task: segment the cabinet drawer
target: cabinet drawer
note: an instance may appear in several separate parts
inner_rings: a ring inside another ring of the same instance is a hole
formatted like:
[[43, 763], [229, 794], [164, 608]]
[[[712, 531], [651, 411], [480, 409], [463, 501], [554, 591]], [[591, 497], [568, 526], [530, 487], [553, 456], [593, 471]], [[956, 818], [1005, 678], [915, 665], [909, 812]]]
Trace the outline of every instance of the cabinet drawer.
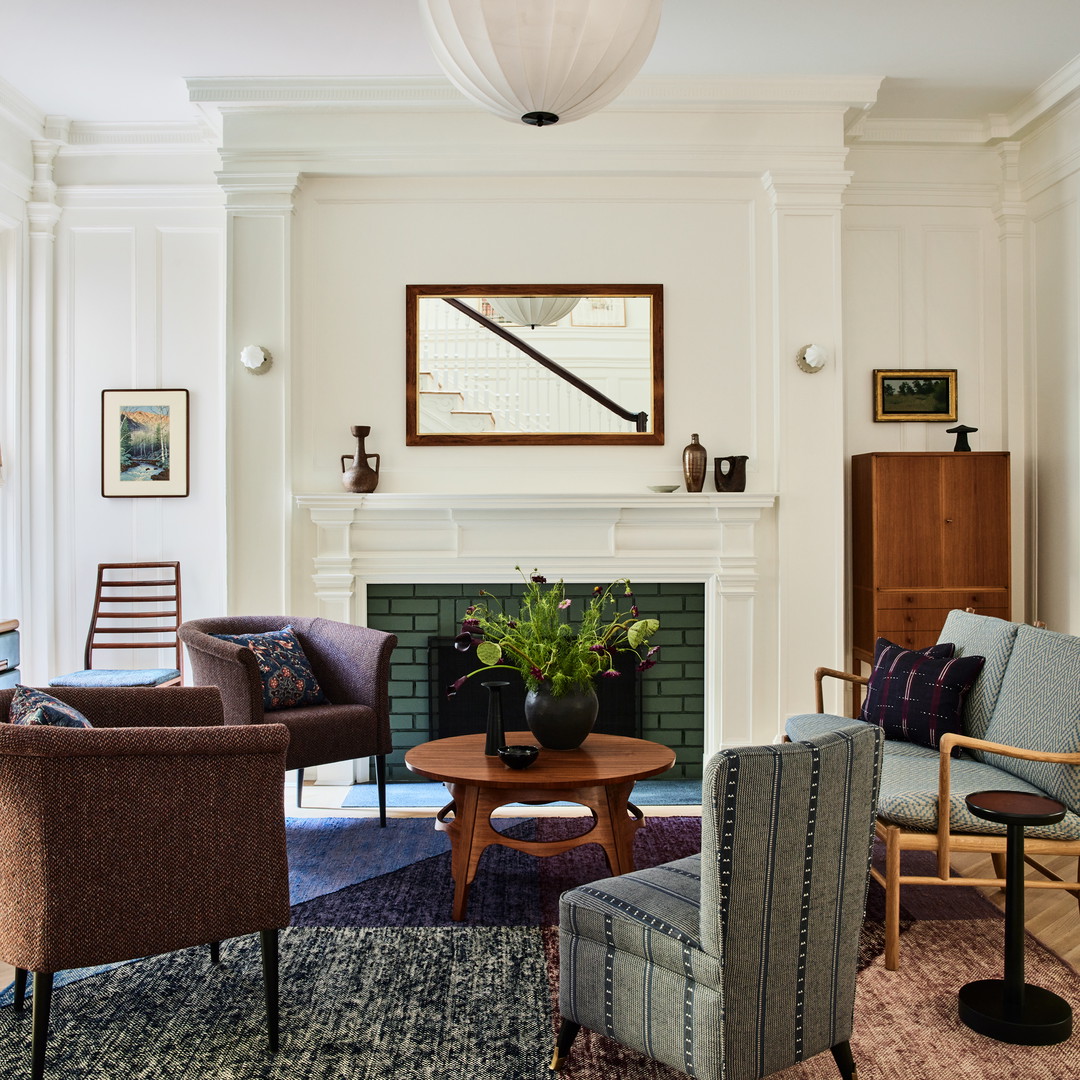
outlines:
[[1008, 608], [1008, 590], [987, 588], [974, 590], [945, 589], [911, 590], [877, 590], [877, 606], [881, 609], [907, 609], [934, 608], [948, 610], [972, 607], [981, 613], [986, 613], [988, 608]]
[[932, 631], [936, 633], [941, 630], [950, 609], [940, 608], [879, 609], [875, 622], [879, 634], [888, 637], [894, 632], [909, 631], [915, 632]]
[[879, 636], [885, 637], [895, 644], [899, 645], [906, 649], [920, 650], [936, 644], [940, 629], [925, 631], [902, 630], [888, 631], [882, 631]]

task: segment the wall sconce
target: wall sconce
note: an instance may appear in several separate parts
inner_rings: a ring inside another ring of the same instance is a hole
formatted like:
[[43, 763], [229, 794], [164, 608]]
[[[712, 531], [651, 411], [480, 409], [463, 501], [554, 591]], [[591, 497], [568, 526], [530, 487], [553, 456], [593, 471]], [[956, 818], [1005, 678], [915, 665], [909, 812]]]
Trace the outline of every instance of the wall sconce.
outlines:
[[812, 374], [822, 371], [828, 356], [826, 349], [822, 346], [814, 344], [809, 344], [798, 351], [796, 358], [796, 362], [799, 369], [806, 373]]
[[269, 351], [258, 345], [249, 345], [242, 348], [240, 355], [241, 362], [249, 372], [256, 375], [265, 373], [270, 367], [272, 363], [272, 357]]

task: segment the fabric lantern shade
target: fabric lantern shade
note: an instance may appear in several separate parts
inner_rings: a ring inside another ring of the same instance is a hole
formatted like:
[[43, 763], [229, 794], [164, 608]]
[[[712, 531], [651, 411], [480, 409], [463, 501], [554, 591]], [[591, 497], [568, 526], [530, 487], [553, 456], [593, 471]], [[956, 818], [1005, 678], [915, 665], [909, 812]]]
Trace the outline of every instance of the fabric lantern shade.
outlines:
[[451, 82], [467, 96], [505, 119], [541, 126], [578, 119], [606, 106], [623, 90], [642, 65], [652, 46], [660, 19], [661, 0], [420, 0], [421, 16], [433, 53]]
[[533, 327], [553, 325], [563, 318], [578, 304], [580, 297], [532, 296], [534, 297], [488, 297], [487, 301], [498, 314], [508, 321], [516, 325]]

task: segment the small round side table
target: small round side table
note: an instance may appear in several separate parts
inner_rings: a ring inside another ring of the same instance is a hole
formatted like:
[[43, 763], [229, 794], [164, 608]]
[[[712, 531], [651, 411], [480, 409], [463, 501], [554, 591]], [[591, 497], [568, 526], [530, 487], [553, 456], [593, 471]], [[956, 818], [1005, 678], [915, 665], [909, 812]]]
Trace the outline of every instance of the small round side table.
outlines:
[[1005, 825], [1007, 830], [1006, 859], [1004, 978], [974, 981], [962, 986], [958, 996], [958, 1010], [961, 1021], [977, 1032], [1003, 1042], [1025, 1045], [1048, 1045], [1065, 1041], [1072, 1032], [1072, 1012], [1069, 1004], [1051, 991], [1024, 982], [1024, 828], [1058, 823], [1065, 816], [1065, 808], [1060, 802], [1042, 795], [1004, 790], [975, 792], [966, 797], [967, 808], [976, 816]]

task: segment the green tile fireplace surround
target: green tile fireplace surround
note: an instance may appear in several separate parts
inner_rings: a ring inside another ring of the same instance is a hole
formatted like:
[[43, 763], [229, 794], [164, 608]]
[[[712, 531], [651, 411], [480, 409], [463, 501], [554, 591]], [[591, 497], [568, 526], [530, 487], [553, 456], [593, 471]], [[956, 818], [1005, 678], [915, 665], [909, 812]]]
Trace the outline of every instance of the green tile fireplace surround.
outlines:
[[[658, 665], [641, 674], [642, 737], [668, 745], [676, 752], [676, 765], [666, 778], [700, 778], [704, 751], [704, 587], [699, 583], [634, 583], [635, 600], [643, 616], [660, 618], [661, 628], [653, 643], [661, 646]], [[392, 659], [390, 690], [394, 752], [388, 759], [390, 781], [414, 781], [418, 778], [404, 767], [404, 751], [430, 738], [429, 638], [454, 636], [460, 631], [460, 620], [481, 586], [474, 584], [370, 584], [367, 588], [367, 623], [373, 628], [395, 633], [400, 641]], [[491, 584], [490, 591], [501, 597], [517, 596], [521, 590], [508, 584]], [[592, 585], [567, 584], [567, 594], [574, 598], [591, 596]], [[524, 720], [506, 716], [506, 726], [524, 728]]]

